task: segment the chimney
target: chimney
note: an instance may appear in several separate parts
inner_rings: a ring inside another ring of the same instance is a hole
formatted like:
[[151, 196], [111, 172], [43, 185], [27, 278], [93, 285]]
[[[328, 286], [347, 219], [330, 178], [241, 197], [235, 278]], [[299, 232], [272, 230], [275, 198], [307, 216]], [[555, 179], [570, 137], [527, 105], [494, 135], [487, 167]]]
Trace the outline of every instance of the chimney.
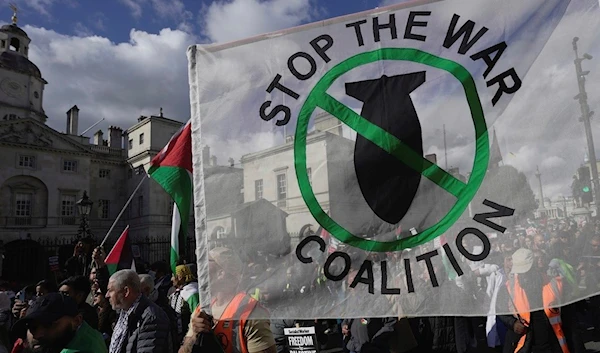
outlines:
[[213, 155], [211, 158], [211, 166], [217, 166], [217, 157]]
[[437, 158], [436, 154], [428, 154], [430, 155], [426, 155], [425, 158], [431, 162], [435, 164], [437, 164]]
[[109, 129], [109, 136], [108, 143], [109, 147], [114, 148], [122, 149], [122, 141], [123, 131], [121, 128], [114, 126], [110, 126]]
[[235, 162], [233, 158], [229, 158], [228, 163], [229, 161], [229, 163], [232, 168], [235, 164]]
[[79, 108], [75, 105], [67, 111], [67, 123], [66, 134], [71, 135], [78, 135], [78, 118]]
[[121, 145], [123, 149], [127, 149], [128, 147], [128, 132], [126, 131], [125, 130], [122, 134], [122, 140]]
[[203, 165], [206, 167], [210, 166], [210, 148], [208, 145], [204, 147], [202, 151], [202, 157]]
[[93, 143], [98, 146], [103, 146], [104, 144], [103, 136], [103, 132], [102, 130], [98, 130], [94, 135]]
[[[314, 126], [315, 130], [323, 132], [325, 131], [339, 136], [343, 136], [342, 123], [338, 119], [334, 118], [331, 114], [327, 113], [321, 113], [316, 116], [314, 122]], [[288, 142], [287, 139], [286, 137], [286, 142]], [[290, 140], [293, 141], [293, 138]]]

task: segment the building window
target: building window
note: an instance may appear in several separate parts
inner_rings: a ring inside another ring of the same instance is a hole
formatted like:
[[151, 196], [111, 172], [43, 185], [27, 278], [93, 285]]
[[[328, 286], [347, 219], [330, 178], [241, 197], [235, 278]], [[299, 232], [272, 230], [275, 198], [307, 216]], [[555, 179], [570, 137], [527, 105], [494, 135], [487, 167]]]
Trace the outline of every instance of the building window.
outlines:
[[34, 156], [24, 155], [20, 155], [19, 158], [19, 167], [28, 168], [35, 168], [35, 158]]
[[18, 38], [12, 38], [10, 41], [10, 46], [9, 48], [10, 50], [18, 52], [20, 48], [20, 42]]
[[281, 174], [277, 174], [277, 206], [280, 207], [285, 207], [286, 205], [287, 191], [287, 178], [285, 173]]
[[144, 200], [143, 195], [140, 195], [138, 198], [138, 216], [143, 216], [144, 212]]
[[103, 219], [107, 219], [110, 218], [110, 200], [99, 200], [99, 204], [98, 202], [99, 208], [99, 218]]
[[311, 168], [307, 168], [307, 174], [309, 183], [312, 187], [312, 170]]
[[218, 227], [216, 233], [217, 239], [224, 239], [226, 234], [225, 229], [222, 227]]
[[76, 222], [75, 206], [76, 200], [76, 195], [70, 194], [66, 194], [61, 196], [61, 209], [62, 225], [74, 225]]
[[255, 199], [258, 200], [263, 198], [263, 180], [261, 179], [255, 181]]
[[15, 225], [31, 225], [33, 194], [29, 193], [15, 193]]
[[136, 167], [136, 175], [140, 175], [145, 173], [145, 169], [143, 165], [139, 165], [141, 166]]
[[128, 149], [131, 150], [133, 149], [133, 139], [130, 139], [128, 142]]
[[110, 176], [110, 169], [100, 169], [99, 172], [99, 178], [109, 178]]
[[141, 133], [139, 136], [139, 143], [140, 145], [144, 143], [144, 133]]
[[8, 121], [16, 120], [20, 118], [15, 114], [6, 114], [3, 118], [3, 120]]
[[78, 165], [77, 161], [73, 160], [64, 160], [63, 163], [63, 171], [72, 172], [77, 172], [77, 165]]
[[6, 46], [6, 40], [1, 40], [1, 48], [5, 48]]

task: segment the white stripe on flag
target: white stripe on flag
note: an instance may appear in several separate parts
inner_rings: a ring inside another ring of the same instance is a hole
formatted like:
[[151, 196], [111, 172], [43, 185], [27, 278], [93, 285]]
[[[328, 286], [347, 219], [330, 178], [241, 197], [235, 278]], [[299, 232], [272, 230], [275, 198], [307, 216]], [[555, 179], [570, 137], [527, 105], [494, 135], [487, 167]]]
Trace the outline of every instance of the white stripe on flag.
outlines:
[[179, 245], [179, 234], [181, 227], [181, 217], [176, 203], [174, 202], [172, 221], [171, 234], [171, 248], [174, 250], [178, 257], [180, 256]]

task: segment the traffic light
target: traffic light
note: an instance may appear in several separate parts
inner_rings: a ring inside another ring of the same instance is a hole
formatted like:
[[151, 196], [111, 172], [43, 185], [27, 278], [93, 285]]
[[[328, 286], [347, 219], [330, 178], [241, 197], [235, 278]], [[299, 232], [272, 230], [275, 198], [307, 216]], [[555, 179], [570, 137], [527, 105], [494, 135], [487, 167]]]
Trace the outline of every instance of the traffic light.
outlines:
[[591, 184], [590, 169], [586, 166], [579, 168], [578, 173], [580, 182], [581, 192], [581, 198], [582, 202], [588, 204], [592, 202], [593, 200]]

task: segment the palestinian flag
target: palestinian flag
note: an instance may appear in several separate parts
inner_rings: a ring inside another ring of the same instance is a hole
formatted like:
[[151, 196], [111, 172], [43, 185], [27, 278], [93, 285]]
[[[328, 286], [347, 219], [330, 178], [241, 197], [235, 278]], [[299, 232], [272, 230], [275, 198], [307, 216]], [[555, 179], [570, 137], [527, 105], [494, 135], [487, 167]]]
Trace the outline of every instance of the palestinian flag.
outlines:
[[187, 304], [190, 309], [190, 312], [194, 313], [194, 310], [198, 307], [199, 303], [199, 299], [198, 282], [191, 282], [182, 288], [181, 292], [181, 296]]
[[[171, 235], [171, 246], [170, 263], [174, 274], [175, 268], [187, 243], [187, 231], [193, 190], [192, 167], [192, 152], [191, 129], [191, 122], [188, 122], [180, 131], [175, 134], [164, 148], [152, 159], [148, 174], [173, 198], [174, 204]], [[184, 243], [183, 247], [179, 246]]]
[[111, 275], [120, 270], [125, 269], [131, 269], [135, 270], [135, 263], [131, 243], [128, 236], [129, 226], [127, 226], [117, 241], [108, 255], [105, 261], [110, 275]]

